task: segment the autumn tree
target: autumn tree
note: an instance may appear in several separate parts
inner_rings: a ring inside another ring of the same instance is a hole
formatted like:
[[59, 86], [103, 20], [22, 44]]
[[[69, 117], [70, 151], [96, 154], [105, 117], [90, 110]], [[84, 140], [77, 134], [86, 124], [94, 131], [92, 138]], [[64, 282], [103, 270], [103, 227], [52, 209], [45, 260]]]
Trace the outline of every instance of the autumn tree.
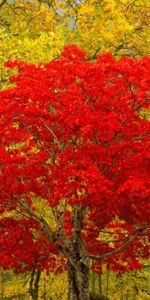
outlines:
[[45, 3], [49, 9], [54, 9], [59, 19], [59, 22], [63, 24], [63, 29], [67, 43], [76, 43], [80, 47], [86, 49], [90, 58], [96, 58], [97, 53], [102, 53], [108, 49], [117, 56], [127, 55], [132, 56], [150, 55], [150, 45], [149, 30], [150, 6], [147, 0], [137, 0], [133, 2], [132, 0], [96, 0], [71, 0], [67, 1], [63, 0], [58, 1], [40, 0], [39, 2]]
[[[107, 264], [109, 269], [117, 270], [140, 268], [138, 256], [147, 258], [149, 253], [148, 241], [149, 237], [149, 169], [149, 122], [141, 116], [141, 110], [149, 107], [150, 58], [146, 57], [136, 60], [126, 57], [116, 61], [111, 54], [105, 54], [97, 57], [95, 63], [87, 60], [85, 52], [80, 50], [75, 46], [65, 47], [60, 58], [51, 61], [43, 66], [28, 65], [22, 62], [9, 62], [6, 67], [18, 69], [18, 75], [13, 76], [10, 80], [13, 86], [0, 92], [0, 139], [1, 151], [0, 162], [1, 167], [0, 180], [0, 208], [1, 212], [0, 227], [0, 245], [1, 249], [0, 258], [1, 266], [6, 269], [12, 268], [19, 273], [31, 270], [45, 270], [49, 272], [55, 268], [57, 273], [67, 270], [68, 274], [69, 294], [69, 300], [90, 300], [89, 275], [90, 267], [98, 268], [102, 259]], [[36, 205], [37, 198], [42, 207], [47, 207], [47, 217]], [[5, 217], [6, 212], [14, 213], [14, 216]], [[108, 234], [108, 239], [104, 238], [104, 234]]]
[[89, 58], [94, 59], [98, 53], [102, 53], [107, 50], [111, 51], [114, 55], [119, 56], [127, 55], [132, 56], [138, 56], [149, 55], [150, 43], [149, 30], [150, 7], [147, 0], [137, 0], [133, 2], [132, 0], [104, 0], [100, 1], [86, 0], [71, 0], [67, 1], [63, 0], [45, 0], [41, 1], [31, 0], [28, 1], [20, 0], [8, 2], [3, 0], [0, 5], [0, 35], [1, 45], [0, 62], [1, 64], [7, 60], [19, 59], [33, 63], [47, 62], [53, 58], [59, 56], [64, 44], [69, 44], [76, 43], [79, 47], [87, 50]]
[[0, 45], [1, 43], [0, 52], [0, 89], [5, 88], [8, 84], [8, 80], [9, 72], [4, 67], [5, 62], [9, 60], [14, 60], [18, 59], [30, 63], [35, 63], [35, 64], [48, 62], [50, 60], [56, 57], [58, 57], [63, 48], [64, 44], [64, 40], [63, 33], [61, 32], [58, 18], [53, 9], [48, 8], [43, 4], [39, 5], [38, 1], [24, 1], [20, 0], [18, 1], [12, 1], [9, 3], [6, 2], [0, 9]]

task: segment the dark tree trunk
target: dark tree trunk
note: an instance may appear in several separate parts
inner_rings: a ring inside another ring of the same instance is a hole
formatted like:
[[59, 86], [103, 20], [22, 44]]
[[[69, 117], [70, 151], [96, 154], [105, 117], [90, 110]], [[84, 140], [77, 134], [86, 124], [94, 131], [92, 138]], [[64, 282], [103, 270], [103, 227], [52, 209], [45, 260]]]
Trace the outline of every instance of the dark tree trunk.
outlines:
[[68, 287], [69, 285], [68, 292], [68, 300], [90, 300], [89, 285], [89, 267], [88, 265], [84, 263], [80, 263], [80, 268], [78, 271], [69, 261], [68, 263]]
[[87, 262], [83, 262], [85, 263], [81, 263], [80, 280], [80, 300], [90, 300], [89, 283], [89, 264], [88, 266]]
[[77, 275], [75, 268], [70, 262], [69, 260], [68, 263], [68, 300], [80, 300], [79, 295], [79, 289]]
[[74, 232], [73, 237], [71, 242], [70, 240], [69, 250], [69, 254], [70, 252], [72, 257], [68, 264], [68, 276], [69, 290], [69, 294], [68, 299], [71, 300], [90, 300], [89, 285], [89, 259], [87, 256], [87, 252], [85, 248], [84, 242], [82, 238], [81, 232], [83, 228], [84, 210], [85, 209], [81, 206], [76, 205], [73, 209], [73, 215], [72, 220], [74, 227]]
[[36, 273], [36, 270], [33, 270], [31, 276], [29, 291], [29, 292], [31, 296], [32, 300], [38, 300], [39, 286], [40, 277], [41, 273], [38, 269]]

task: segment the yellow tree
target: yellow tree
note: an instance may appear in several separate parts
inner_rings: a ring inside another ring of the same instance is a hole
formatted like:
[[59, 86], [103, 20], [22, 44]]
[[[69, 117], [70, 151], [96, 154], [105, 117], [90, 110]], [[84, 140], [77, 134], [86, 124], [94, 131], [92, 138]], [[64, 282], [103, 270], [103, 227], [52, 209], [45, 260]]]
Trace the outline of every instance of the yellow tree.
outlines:
[[29, 2], [20, 0], [10, 3], [5, 2], [0, 8], [0, 75], [1, 80], [0, 84], [0, 88], [4, 88], [7, 84], [7, 74], [4, 68], [4, 63], [8, 60], [14, 60], [19, 59], [31, 63], [43, 63], [48, 61], [53, 58], [58, 56], [64, 45], [64, 40], [58, 25], [58, 19], [56, 14], [54, 10], [49, 8], [43, 4], [39, 4], [39, 2], [35, 1], [31, 1]]
[[87, 49], [89, 56], [95, 58], [96, 54], [108, 50], [117, 56], [128, 55], [134, 56], [149, 55], [150, 51], [150, 37], [149, 33], [150, 27], [149, 28], [150, 20], [150, 0], [134, 0], [136, 1], [128, 0], [70, 0], [66, 1], [62, 0], [57, 1], [43, 0], [49, 8], [53, 7], [59, 16], [60, 20], [63, 24], [67, 42], [70, 43], [76, 43], [82, 48]]
[[0, 7], [0, 22], [1, 34], [0, 39], [4, 41], [1, 46], [2, 56], [6, 56], [9, 60], [17, 58], [27, 60], [34, 63], [40, 62], [44, 62], [52, 58], [57, 56], [65, 43], [73, 44], [77, 43], [79, 47], [87, 50], [91, 58], [96, 56], [96, 54], [108, 50], [119, 56], [122, 55], [129, 55], [133, 56], [140, 55], [149, 55], [150, 51], [150, 37], [149, 33], [150, 15], [150, 1], [144, 0], [113, 0], [51, 0], [32, 0], [26, 1], [21, 0], [8, 3], [2, 0]]

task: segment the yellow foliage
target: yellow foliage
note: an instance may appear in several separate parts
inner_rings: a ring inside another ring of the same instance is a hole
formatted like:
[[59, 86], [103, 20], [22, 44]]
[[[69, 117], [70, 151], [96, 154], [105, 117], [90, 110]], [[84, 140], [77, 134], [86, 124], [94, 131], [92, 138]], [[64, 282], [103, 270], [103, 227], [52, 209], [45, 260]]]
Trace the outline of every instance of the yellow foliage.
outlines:
[[150, 110], [148, 109], [142, 109], [141, 113], [140, 111], [140, 116], [144, 119], [150, 121]]
[[[4, 272], [1, 268], [0, 273], [0, 290], [3, 298], [2, 299], [5, 297], [17, 297], [14, 299], [21, 299], [21, 295], [25, 297], [23, 299], [27, 300], [31, 300], [32, 299], [29, 293], [29, 285], [31, 274], [29, 273], [21, 275], [16, 275], [11, 271], [7, 271], [4, 277]], [[57, 299], [62, 300], [66, 300], [67, 298], [68, 285], [67, 284], [67, 275], [66, 273], [60, 274], [59, 275], [53, 274], [47, 275], [43, 272], [40, 279], [39, 286], [39, 300], [44, 298], [45, 299], [49, 299], [50, 297], [55, 300]]]
[[112, 52], [117, 55], [148, 55], [150, 47], [149, 28], [149, 8], [148, 1], [142, 0], [133, 1], [127, 0], [104, 0], [102, 1], [82, 1], [82, 2], [79, 8], [76, 8], [76, 25], [74, 31], [69, 30], [68, 37], [70, 33], [70, 39], [76, 42], [79, 46], [88, 50], [89, 56], [93, 57], [96, 52], [100, 53], [108, 49]]
[[[45, 62], [53, 58], [58, 56], [63, 47], [64, 43], [71, 44], [77, 44], [78, 46], [87, 50], [90, 57], [92, 57], [96, 54], [104, 51], [109, 50], [118, 56], [123, 55], [129, 55], [133, 56], [144, 55], [149, 55], [150, 51], [150, 31], [149, 26], [150, 22], [150, 1], [144, 0], [96, 0], [90, 0], [76, 1], [72, 0], [66, 1], [62, 0], [58, 1], [28, 1], [19, 0], [2, 8], [0, 12], [0, 40], [2, 41], [1, 48], [1, 56], [0, 60], [6, 61], [8, 59], [20, 59], [34, 63]], [[45, 3], [51, 3], [48, 5]]]
[[23, 61], [36, 64], [41, 63], [45, 63], [58, 56], [63, 48], [64, 44], [64, 40], [61, 33], [58, 28], [58, 24], [57, 19], [55, 13], [51, 9], [47, 9], [46, 5], [39, 5], [37, 1], [33, 2], [16, 1], [16, 3], [10, 4], [1, 9], [0, 14], [0, 42], [1, 46], [0, 51], [0, 79], [1, 84], [0, 88], [5, 88], [7, 85], [7, 78], [9, 73], [4, 69], [4, 65], [7, 60], [23, 60]]

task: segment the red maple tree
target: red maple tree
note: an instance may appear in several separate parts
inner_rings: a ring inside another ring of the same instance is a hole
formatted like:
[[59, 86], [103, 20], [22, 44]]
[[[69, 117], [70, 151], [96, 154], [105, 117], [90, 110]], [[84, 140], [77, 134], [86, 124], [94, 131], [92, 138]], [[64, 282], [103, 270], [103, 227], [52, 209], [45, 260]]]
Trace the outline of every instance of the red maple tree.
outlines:
[[[94, 259], [93, 268], [96, 272], [100, 272], [100, 261], [104, 260], [108, 264], [108, 268], [121, 272], [127, 269], [139, 268], [138, 255], [142, 257], [148, 257], [149, 248], [146, 242], [149, 237], [150, 219], [150, 206], [149, 202], [150, 188], [149, 172], [150, 168], [150, 141], [149, 137], [150, 129], [149, 123], [143, 116], [142, 110], [149, 108], [150, 98], [150, 57], [145, 57], [137, 60], [124, 57], [117, 62], [109, 52], [99, 57], [93, 62], [87, 60], [85, 52], [80, 50], [75, 46], [65, 47], [60, 59], [54, 60], [43, 66], [28, 65], [22, 62], [8, 62], [6, 67], [18, 69], [18, 74], [9, 79], [13, 85], [0, 93], [0, 210], [1, 214], [0, 225], [0, 263], [5, 269], [12, 268], [17, 272], [24, 272], [28, 270], [44, 270], [61, 272], [67, 268], [71, 300], [89, 300], [89, 277], [90, 259]], [[34, 204], [34, 199], [38, 199], [39, 206], [48, 207], [49, 211], [49, 217], [45, 217]], [[13, 212], [14, 216], [6, 217], [6, 212]], [[126, 269], [120, 262], [127, 261]]]

